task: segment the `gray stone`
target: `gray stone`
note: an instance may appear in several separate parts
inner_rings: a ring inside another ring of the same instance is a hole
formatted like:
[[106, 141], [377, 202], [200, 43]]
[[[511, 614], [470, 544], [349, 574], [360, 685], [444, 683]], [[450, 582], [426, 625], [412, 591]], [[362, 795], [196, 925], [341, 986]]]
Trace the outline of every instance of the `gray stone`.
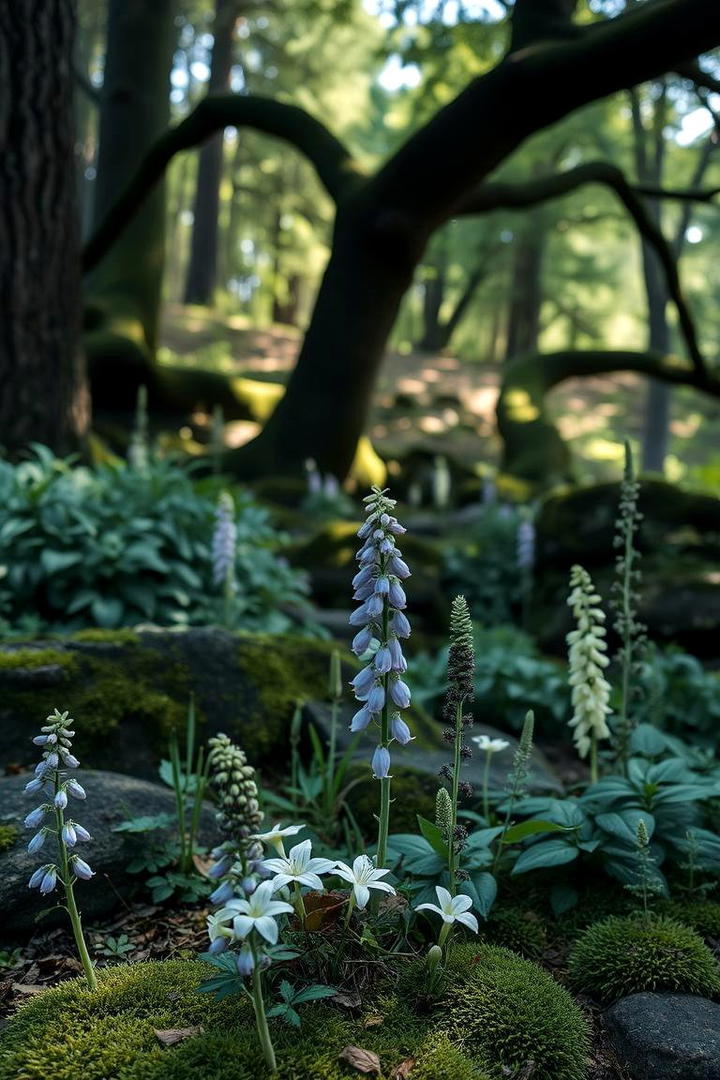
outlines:
[[720, 1005], [703, 998], [688, 995], [641, 993], [624, 998], [606, 1012], [605, 1023], [614, 1049], [621, 1063], [626, 1066], [632, 1080], [720, 1080]]
[[[116, 910], [139, 880], [138, 875], [128, 875], [126, 866], [131, 855], [133, 840], [127, 833], [112, 832], [112, 828], [127, 818], [175, 812], [175, 798], [171, 790], [161, 785], [111, 772], [82, 770], [75, 773], [88, 794], [85, 801], [70, 800], [71, 815], [92, 833], [93, 841], [78, 846], [78, 852], [93, 868], [95, 875], [89, 882], [79, 882], [76, 888], [76, 898], [86, 926]], [[63, 911], [54, 912], [40, 923], [35, 923], [38, 913], [52, 906], [55, 896], [41, 897], [37, 890], [28, 890], [27, 881], [36, 867], [54, 858], [54, 844], [48, 840], [45, 848], [34, 855], [27, 854], [26, 846], [33, 832], [23, 827], [24, 818], [41, 800], [23, 791], [32, 774], [0, 777], [0, 823], [18, 828], [17, 838], [11, 847], [0, 853], [0, 910], [2, 914], [1, 938], [6, 941], [26, 939], [38, 926], [43, 928], [67, 918]], [[217, 840], [213, 810], [209, 805], [202, 810], [201, 841], [208, 846]], [[142, 842], [148, 834], [135, 835]]]

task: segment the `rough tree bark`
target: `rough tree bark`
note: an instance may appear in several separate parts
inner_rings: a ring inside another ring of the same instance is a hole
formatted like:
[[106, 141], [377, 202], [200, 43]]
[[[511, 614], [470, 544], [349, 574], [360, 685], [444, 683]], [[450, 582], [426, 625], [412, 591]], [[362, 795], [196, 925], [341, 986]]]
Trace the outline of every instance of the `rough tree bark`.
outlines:
[[79, 341], [81, 303], [79, 229], [76, 204], [71, 63], [74, 34], [74, 6], [72, 0], [27, 0], [22, 4], [0, 3], [0, 312], [0, 443], [10, 454], [21, 450], [30, 440], [44, 443], [60, 454], [77, 447], [86, 430], [89, 412], [89, 396]]
[[[220, 202], [220, 187], [223, 159], [223, 132], [216, 132], [200, 151], [194, 204], [191, 248], [185, 290], [185, 303], [205, 305], [212, 303], [216, 282], [218, 254], [218, 222]], [[208, 88], [208, 94], [226, 93], [229, 88], [233, 59], [234, 28], [241, 5], [240, 0], [216, 0], [210, 78]]]
[[[266, 472], [296, 472], [305, 458], [313, 456], [322, 470], [343, 477], [350, 466], [365, 422], [378, 369], [401, 301], [432, 233], [463, 207], [472, 192], [478, 203], [498, 202], [498, 185], [483, 183], [491, 172], [530, 136], [586, 104], [669, 71], [720, 43], [720, 8], [699, 0], [656, 0], [606, 22], [585, 27], [558, 24], [573, 6], [570, 0], [516, 0], [513, 17], [513, 41], [519, 47], [492, 70], [477, 79], [409, 139], [375, 176], [363, 177], [345, 149], [318, 123], [298, 109], [261, 99], [209, 99], [194, 117], [160, 140], [88, 248], [89, 263], [113, 240], [174, 153], [227, 124], [250, 125], [290, 141], [312, 161], [337, 206], [332, 253], [319, 291], [313, 317], [285, 394], [259, 436], [245, 447], [228, 455], [228, 464], [241, 476]], [[693, 352], [694, 331], [678, 285], [673, 258], [665, 268], [692, 359], [701, 378], [705, 364], [697, 349]], [[629, 186], [616, 179], [616, 190], [638, 223], [648, 217]]]
[[542, 287], [542, 270], [545, 245], [545, 230], [540, 216], [531, 214], [516, 240], [510, 290], [506, 352], [505, 361], [508, 362], [518, 355], [537, 350], [540, 330], [540, 317], [543, 298]]
[[[105, 71], [100, 106], [100, 124], [94, 214], [95, 226], [104, 219], [153, 142], [167, 127], [169, 119], [169, 80], [175, 36], [176, 0], [109, 0]], [[148, 362], [155, 350], [164, 263], [165, 227], [165, 202], [162, 184], [154, 190], [107, 256], [102, 260], [88, 280], [88, 331], [86, 345], [90, 358], [97, 357], [110, 368], [119, 363], [119, 371], [136, 369], [142, 382], [143, 358]], [[131, 400], [136, 389], [130, 386]]]

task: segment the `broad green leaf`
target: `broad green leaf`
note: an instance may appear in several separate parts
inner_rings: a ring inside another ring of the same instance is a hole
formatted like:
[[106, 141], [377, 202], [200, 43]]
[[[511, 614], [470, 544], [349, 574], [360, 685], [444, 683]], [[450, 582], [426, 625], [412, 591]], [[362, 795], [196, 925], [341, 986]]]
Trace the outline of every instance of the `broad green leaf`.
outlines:
[[502, 837], [501, 842], [504, 844], [511, 844], [520, 842], [530, 836], [541, 833], [564, 832], [572, 831], [563, 826], [550, 821], [531, 819], [509, 827]]
[[512, 869], [512, 876], [538, 869], [554, 867], [568, 863], [576, 859], [579, 853], [577, 847], [564, 840], [556, 839], [550, 839], [536, 844], [521, 852]]

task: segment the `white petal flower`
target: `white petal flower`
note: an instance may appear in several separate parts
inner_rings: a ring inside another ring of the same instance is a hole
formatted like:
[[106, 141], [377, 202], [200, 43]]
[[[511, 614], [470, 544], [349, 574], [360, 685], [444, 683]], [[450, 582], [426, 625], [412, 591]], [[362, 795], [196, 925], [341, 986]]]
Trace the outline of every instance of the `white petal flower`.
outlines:
[[378, 880], [389, 873], [389, 869], [377, 869], [373, 863], [367, 855], [360, 855], [354, 860], [352, 868], [343, 862], [338, 862], [333, 872], [352, 885], [357, 907], [363, 911], [370, 899], [370, 889], [376, 889], [395, 895], [395, 889], [386, 882]]
[[312, 845], [310, 840], [306, 840], [291, 848], [289, 855], [283, 857], [265, 860], [260, 864], [262, 868], [275, 875], [272, 881], [272, 885], [275, 891], [293, 882], [316, 889], [322, 890], [323, 886], [319, 875], [328, 873], [334, 869], [336, 863], [330, 860], [311, 857]]
[[435, 890], [440, 906], [427, 903], [418, 905], [416, 911], [427, 909], [440, 915], [444, 923], [449, 925], [459, 922], [474, 932], [478, 933], [478, 923], [476, 918], [469, 910], [472, 906], [472, 899], [465, 894], [459, 894], [453, 897], [448, 890], [437, 885]]
[[304, 824], [296, 825], [291, 825], [283, 827], [279, 824], [275, 824], [272, 829], [267, 832], [254, 834], [248, 838], [251, 841], [258, 841], [266, 845], [272, 846], [280, 854], [284, 855], [283, 838], [296, 835], [306, 827]]
[[290, 904], [273, 899], [273, 882], [265, 881], [259, 884], [249, 898], [232, 900], [214, 916], [210, 917], [208, 924], [211, 940], [219, 936], [228, 934], [220, 928], [224, 922], [232, 921], [232, 935], [238, 940], [245, 940], [254, 929], [271, 944], [275, 944], [278, 937], [278, 929], [274, 918], [281, 914], [294, 912]]
[[510, 746], [509, 741], [499, 738], [491, 738], [486, 735], [472, 736], [472, 740], [478, 745], [479, 749], [487, 753], [492, 754], [501, 752]]
[[597, 605], [600, 601], [589, 574], [581, 567], [576, 565], [572, 568], [570, 582], [572, 590], [568, 600], [577, 623], [577, 628], [568, 633], [566, 639], [569, 646], [569, 681], [573, 711], [570, 725], [574, 730], [574, 740], [580, 756], [585, 757], [591, 749], [592, 741], [610, 737], [610, 732], [605, 718], [612, 711], [609, 705], [611, 687], [602, 673], [609, 663], [603, 623], [606, 617]]

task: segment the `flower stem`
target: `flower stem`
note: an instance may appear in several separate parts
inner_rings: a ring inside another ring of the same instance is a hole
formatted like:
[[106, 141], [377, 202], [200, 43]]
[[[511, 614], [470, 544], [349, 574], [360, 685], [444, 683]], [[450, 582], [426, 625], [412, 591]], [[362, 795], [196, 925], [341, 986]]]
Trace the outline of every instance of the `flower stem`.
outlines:
[[597, 734], [594, 729], [591, 733], [590, 769], [591, 773], [591, 783], [597, 783], [599, 777], [598, 756], [598, 745]]
[[456, 872], [457, 854], [455, 850], [455, 834], [457, 823], [462, 739], [463, 727], [462, 723], [463, 703], [462, 700], [456, 707], [451, 801], [451, 819], [448, 840], [448, 854], [449, 888], [451, 895], [455, 895], [457, 887]]
[[442, 948], [446, 941], [449, 935], [452, 928], [452, 923], [447, 922], [443, 922], [438, 939], [438, 945]]
[[299, 919], [303, 928], [306, 920], [307, 914], [299, 882], [294, 882], [295, 905], [295, 909]]
[[[390, 795], [391, 776], [380, 778], [380, 810], [378, 828], [378, 837], [376, 861], [377, 868], [384, 868], [387, 856], [387, 841], [389, 833]], [[389, 688], [389, 675], [383, 676], [384, 696], [384, 703], [381, 715], [381, 724], [380, 745], [387, 748], [390, 740], [388, 692]], [[382, 627], [383, 641], [387, 641], [389, 621], [389, 606], [386, 598], [383, 605]], [[377, 907], [378, 897], [374, 906]]]
[[[60, 874], [65, 891], [67, 911], [71, 922], [75, 942], [89, 989], [94, 990], [97, 985], [97, 979], [84, 937], [80, 914], [76, 905], [67, 849], [62, 834], [64, 823], [64, 811], [57, 807], [55, 811], [60, 868]], [[59, 788], [57, 772], [55, 778], [55, 792]]]
[[262, 976], [257, 963], [257, 957], [253, 951], [255, 961], [252, 978], [252, 998], [258, 1036], [263, 1050], [266, 1064], [271, 1073], [275, 1072], [277, 1068], [275, 1054], [268, 1027], [262, 991]]
[[351, 892], [349, 898], [348, 905], [345, 917], [345, 926], [348, 926], [355, 907], [355, 897], [354, 892]]
[[490, 819], [489, 796], [489, 778], [492, 754], [490, 751], [486, 750], [485, 763], [483, 773], [482, 799], [483, 809], [483, 814], [487, 826], [491, 825]]

